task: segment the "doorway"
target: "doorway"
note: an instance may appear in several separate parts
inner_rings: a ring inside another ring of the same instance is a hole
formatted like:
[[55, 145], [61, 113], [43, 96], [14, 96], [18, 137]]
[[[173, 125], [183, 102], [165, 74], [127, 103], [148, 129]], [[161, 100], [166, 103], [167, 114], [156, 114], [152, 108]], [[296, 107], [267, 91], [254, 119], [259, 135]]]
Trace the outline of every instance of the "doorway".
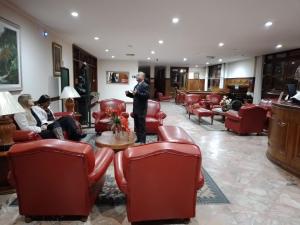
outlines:
[[166, 71], [166, 67], [164, 66], [156, 66], [155, 69], [155, 86], [154, 84], [155, 92], [155, 98], [157, 94], [157, 92], [161, 92], [161, 93], [165, 94], [165, 85], [166, 81], [165, 79]]

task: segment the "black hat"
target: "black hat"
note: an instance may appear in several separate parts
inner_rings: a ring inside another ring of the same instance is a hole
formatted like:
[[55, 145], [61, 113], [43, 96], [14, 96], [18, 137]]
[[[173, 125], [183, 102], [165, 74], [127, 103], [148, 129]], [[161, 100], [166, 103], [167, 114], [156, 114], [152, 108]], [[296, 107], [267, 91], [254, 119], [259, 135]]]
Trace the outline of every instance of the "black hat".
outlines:
[[44, 95], [40, 96], [40, 97], [37, 102], [39, 104], [45, 103], [49, 101], [50, 101], [50, 97], [47, 95]]

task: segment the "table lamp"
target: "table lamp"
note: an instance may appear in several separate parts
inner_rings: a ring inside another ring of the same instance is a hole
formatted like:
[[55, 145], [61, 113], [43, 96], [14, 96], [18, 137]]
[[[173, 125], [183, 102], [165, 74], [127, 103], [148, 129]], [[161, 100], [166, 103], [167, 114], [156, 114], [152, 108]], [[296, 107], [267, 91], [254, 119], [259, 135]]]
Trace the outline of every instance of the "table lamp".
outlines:
[[60, 96], [60, 99], [66, 99], [65, 103], [65, 107], [67, 112], [74, 112], [74, 107], [75, 105], [73, 97], [74, 98], [79, 98], [80, 96], [76, 90], [73, 87], [69, 86], [65, 86]]
[[10, 93], [6, 91], [7, 92], [0, 92], [0, 144], [1, 146], [5, 146], [12, 145], [13, 143], [13, 133], [16, 129], [16, 127], [12, 119], [7, 115], [10, 115], [23, 112], [25, 111], [24, 109]]

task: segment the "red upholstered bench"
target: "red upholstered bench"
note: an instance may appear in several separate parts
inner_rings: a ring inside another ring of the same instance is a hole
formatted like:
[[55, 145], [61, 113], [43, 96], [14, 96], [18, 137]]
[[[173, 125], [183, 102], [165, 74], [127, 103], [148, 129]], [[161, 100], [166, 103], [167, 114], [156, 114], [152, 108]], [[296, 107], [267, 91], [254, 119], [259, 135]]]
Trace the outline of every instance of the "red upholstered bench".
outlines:
[[[198, 115], [199, 120], [199, 124], [201, 120], [201, 117], [211, 117], [211, 124], [213, 124], [213, 117], [214, 113], [210, 110], [203, 108], [199, 107], [201, 108], [196, 108], [192, 110], [192, 114], [196, 115], [197, 117]], [[190, 115], [189, 113], [189, 117], [190, 119]]]
[[158, 140], [160, 141], [178, 143], [191, 144], [195, 144], [192, 138], [187, 134], [185, 130], [179, 127], [173, 126], [162, 126], [158, 127]]

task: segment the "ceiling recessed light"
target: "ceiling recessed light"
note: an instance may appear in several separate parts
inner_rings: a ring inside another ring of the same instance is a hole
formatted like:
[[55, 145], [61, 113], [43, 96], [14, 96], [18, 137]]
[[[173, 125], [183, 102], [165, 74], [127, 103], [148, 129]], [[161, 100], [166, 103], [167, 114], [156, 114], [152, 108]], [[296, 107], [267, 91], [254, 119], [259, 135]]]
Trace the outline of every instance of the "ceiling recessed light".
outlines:
[[94, 40], [99, 40], [99, 37], [94, 37]]
[[209, 65], [211, 63], [207, 62], [206, 61], [206, 65]]
[[275, 48], [279, 49], [283, 47], [283, 45], [281, 44], [279, 44], [275, 46], [277, 47]]
[[273, 24], [273, 22], [269, 21], [265, 23], [265, 27], [271, 27]]
[[172, 23], [176, 24], [177, 23], [179, 22], [179, 18], [175, 17], [173, 18], [172, 19]]
[[218, 61], [221, 62], [224, 60], [220, 58]]
[[163, 44], [165, 42], [163, 40], [159, 40], [158, 42], [159, 44]]
[[79, 15], [79, 13], [75, 11], [71, 12], [71, 15], [74, 17], [78, 17]]
[[151, 54], [155, 54], [155, 50], [154, 52], [152, 49]]
[[44, 37], [47, 37], [48, 36], [48, 32], [46, 31], [44, 31], [43, 34]]
[[195, 65], [196, 68], [200, 67], [198, 66], [200, 65]]
[[109, 49], [105, 49], [105, 52], [109, 52]]
[[183, 61], [187, 61], [188, 59], [187, 58], [183, 58]]
[[222, 43], [221, 41], [218, 45], [220, 46], [218, 47], [223, 47], [224, 45], [223, 41]]
[[147, 60], [151, 60], [151, 58], [149, 57], [147, 57]]
[[110, 57], [115, 58], [115, 56], [112, 56]]

